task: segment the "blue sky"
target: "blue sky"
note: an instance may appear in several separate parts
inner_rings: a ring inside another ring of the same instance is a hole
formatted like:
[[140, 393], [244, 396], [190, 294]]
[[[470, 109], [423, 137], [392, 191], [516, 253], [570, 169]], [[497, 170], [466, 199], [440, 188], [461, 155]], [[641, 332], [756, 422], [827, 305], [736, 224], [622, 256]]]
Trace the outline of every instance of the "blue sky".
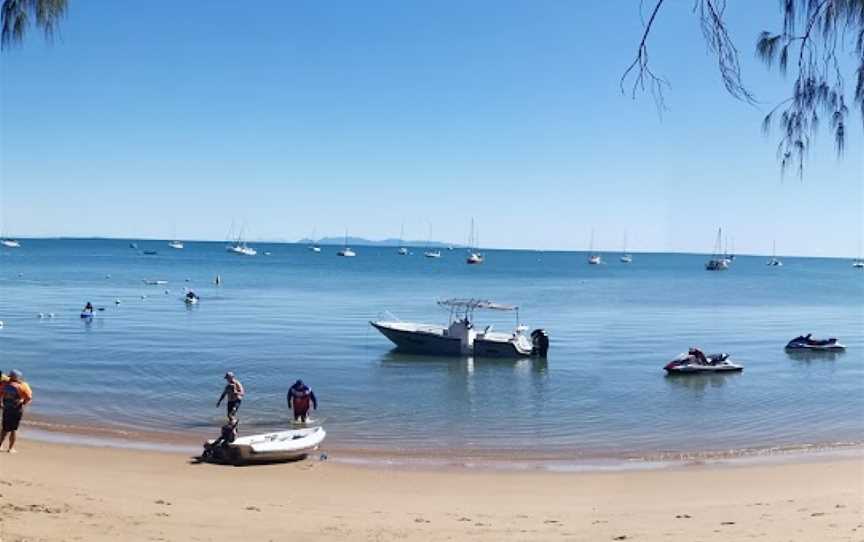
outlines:
[[836, 161], [830, 135], [823, 132], [802, 182], [793, 176], [782, 181], [775, 158], [776, 139], [760, 134], [761, 115], [789, 91], [780, 76], [766, 71], [751, 55], [756, 34], [779, 23], [778, 2], [729, 2], [729, 21], [742, 53], [745, 78], [764, 105], [752, 108], [725, 94], [687, 0], [667, 1], [649, 45], [653, 67], [673, 83], [666, 97], [670, 109], [660, 118], [649, 95], [634, 101], [620, 94], [617, 82], [633, 55], [641, 33], [638, 2], [493, 1], [385, 2], [207, 2], [119, 2], [70, 0], [69, 14], [53, 46], [34, 31], [23, 47], [3, 53], [1, 60], [0, 208], [4, 230], [17, 236], [97, 235], [223, 239], [232, 221], [246, 223], [249, 238], [297, 239], [317, 228], [317, 234], [396, 238], [403, 221], [408, 238], [425, 239], [430, 222], [434, 238], [464, 243], [472, 215], [478, 221], [482, 246], [584, 249], [594, 227], [599, 248], [619, 250], [625, 230], [633, 250], [710, 251], [718, 225], [734, 237], [737, 252], [767, 253], [776, 237], [779, 253], [854, 256], [864, 229], [864, 140], [859, 119], [851, 119], [846, 157]]

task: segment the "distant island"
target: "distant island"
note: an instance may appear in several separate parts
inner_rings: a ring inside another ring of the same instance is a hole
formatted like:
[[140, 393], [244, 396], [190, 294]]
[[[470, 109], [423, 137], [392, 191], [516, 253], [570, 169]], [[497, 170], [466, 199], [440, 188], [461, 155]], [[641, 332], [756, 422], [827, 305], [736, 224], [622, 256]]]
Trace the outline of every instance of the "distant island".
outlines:
[[[434, 241], [418, 240], [402, 240], [390, 238], [378, 241], [361, 238], [348, 236], [347, 241], [347, 245], [352, 246], [371, 246], [394, 247], [404, 246], [409, 247], [420, 247], [451, 248], [462, 248], [462, 245]], [[316, 240], [305, 238], [298, 240], [297, 244], [336, 245], [341, 246], [346, 242], [344, 237], [326, 237]]]

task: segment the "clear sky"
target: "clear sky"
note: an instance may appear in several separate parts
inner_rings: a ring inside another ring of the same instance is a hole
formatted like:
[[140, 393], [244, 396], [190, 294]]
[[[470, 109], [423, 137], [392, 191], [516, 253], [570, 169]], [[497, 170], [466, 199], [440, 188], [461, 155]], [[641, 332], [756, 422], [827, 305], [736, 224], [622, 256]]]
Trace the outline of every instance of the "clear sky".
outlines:
[[116, 236], [224, 239], [232, 220], [246, 223], [249, 239], [299, 239], [317, 228], [318, 236], [349, 234], [374, 238], [397, 237], [404, 221], [407, 238], [425, 239], [430, 222], [434, 239], [465, 243], [472, 215], [478, 222], [482, 246], [585, 249], [593, 227], [599, 248], [619, 251], [625, 230], [633, 250], [710, 251], [718, 225], [734, 237], [736, 252], [767, 253], [776, 238], [779, 254], [855, 255], [861, 242], [864, 201], [864, 142], [860, 119], [852, 113], [846, 157], [836, 161], [830, 134], [822, 133], [802, 182], [793, 175], [782, 181], [775, 156], [776, 139], [761, 135], [762, 113], [788, 94], [788, 85], [756, 61], [752, 53], [758, 31], [779, 25], [779, 2], [730, 1], [728, 19], [742, 54], [745, 78], [764, 105], [752, 108], [725, 94], [687, 0], [667, 1], [649, 45], [653, 67], [673, 83], [666, 97], [670, 109], [660, 119], [649, 95], [634, 101], [620, 95], [618, 80], [634, 54], [641, 32], [638, 1], [595, 2], [478, 0], [470, 2], [336, 1], [211, 2], [70, 0], [69, 13], [53, 46], [32, 31], [23, 47], [3, 53], [1, 60], [0, 209], [6, 234], [21, 236]]

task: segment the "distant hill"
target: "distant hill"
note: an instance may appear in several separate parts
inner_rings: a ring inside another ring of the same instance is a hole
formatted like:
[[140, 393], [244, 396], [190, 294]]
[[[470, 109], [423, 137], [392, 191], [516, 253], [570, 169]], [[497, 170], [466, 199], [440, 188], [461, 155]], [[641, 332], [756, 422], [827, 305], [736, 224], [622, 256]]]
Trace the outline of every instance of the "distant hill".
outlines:
[[[386, 239], [378, 241], [348, 236], [347, 241], [348, 246], [372, 246], [395, 247], [402, 245], [408, 247], [424, 247], [428, 246], [437, 248], [462, 247], [459, 245], [435, 241], [405, 240], [401, 241], [398, 239]], [[325, 237], [317, 240], [318, 245], [335, 245], [342, 246], [345, 242], [345, 237]], [[307, 238], [304, 238], [297, 241], [298, 244], [311, 244], [316, 241]]]

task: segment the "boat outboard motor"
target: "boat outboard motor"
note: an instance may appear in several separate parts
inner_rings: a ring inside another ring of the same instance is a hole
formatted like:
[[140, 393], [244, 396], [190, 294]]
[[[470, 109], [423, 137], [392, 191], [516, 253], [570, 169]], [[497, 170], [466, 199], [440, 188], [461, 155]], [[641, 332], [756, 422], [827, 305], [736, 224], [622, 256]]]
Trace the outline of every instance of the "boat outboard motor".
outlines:
[[532, 340], [532, 354], [542, 357], [546, 357], [549, 347], [549, 337], [546, 331], [542, 329], [536, 329], [531, 332], [530, 336]]

